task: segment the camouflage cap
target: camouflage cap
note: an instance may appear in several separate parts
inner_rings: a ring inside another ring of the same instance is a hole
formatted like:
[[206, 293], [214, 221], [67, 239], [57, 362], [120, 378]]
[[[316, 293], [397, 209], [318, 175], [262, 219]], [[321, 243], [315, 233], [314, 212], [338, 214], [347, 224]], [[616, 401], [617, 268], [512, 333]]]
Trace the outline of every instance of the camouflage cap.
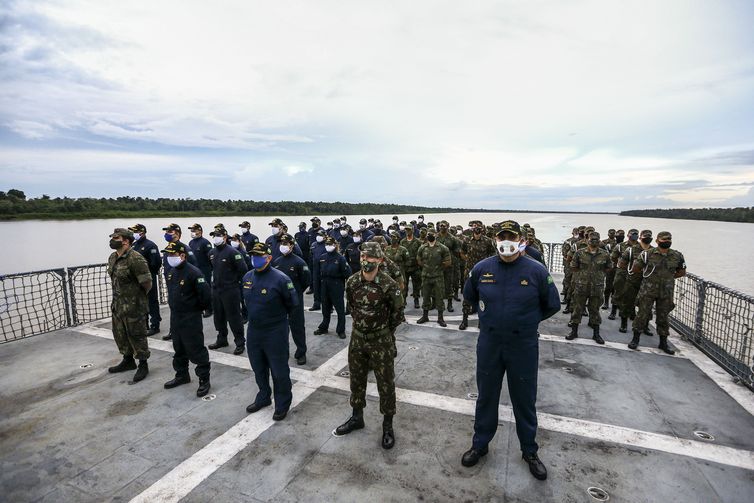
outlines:
[[611, 234], [615, 234], [616, 230], [612, 228], [608, 230], [608, 234], [610, 235]]
[[580, 232], [584, 231], [586, 228], [585, 226], [581, 225], [582, 226], [578, 226], [577, 230]]
[[429, 222], [427, 225], [428, 228], [433, 229], [435, 228], [435, 226], [433, 222]]
[[622, 229], [618, 229], [616, 232], [616, 234], [625, 235], [625, 231]]
[[633, 228], [628, 231], [628, 234], [632, 234], [633, 233], [638, 234], [639, 231], [637, 229]]
[[651, 237], [653, 234], [651, 230], [647, 229], [643, 230], [642, 230], [640, 234], [641, 237]]
[[177, 242], [171, 242], [167, 244], [166, 248], [162, 250], [165, 253], [170, 254], [187, 253], [187, 248], [183, 243]]
[[400, 222], [399, 225], [402, 226], [406, 226], [407, 224], [408, 223], [404, 220]]
[[203, 230], [201, 225], [198, 223], [196, 223], [189, 227], [189, 230]]
[[584, 230], [587, 235], [591, 232], [592, 232], [596, 229], [592, 226], [586, 226]]
[[246, 227], [250, 228], [251, 226], [249, 222], [247, 221], [243, 221], [237, 226], [240, 227]]
[[360, 247], [361, 254], [369, 258], [375, 258], [379, 259], [385, 257], [381, 246], [377, 243], [373, 241], [363, 243]]
[[380, 235], [378, 236], [374, 236], [371, 240], [371, 241], [380, 245], [387, 245], [387, 242], [384, 236]]
[[258, 242], [255, 243], [250, 251], [251, 254], [260, 256], [272, 254], [269, 248], [265, 243]]
[[128, 229], [124, 228], [115, 228], [113, 232], [109, 237], [113, 237], [118, 236], [128, 239], [132, 241], [134, 240], [133, 232]]
[[335, 237], [329, 236], [325, 238], [324, 243], [327, 245], [335, 245], [336, 243]]
[[501, 237], [503, 232], [507, 232], [512, 233], [518, 236], [522, 235], [521, 234], [521, 230], [520, 225], [516, 222], [512, 220], [507, 220], [500, 223], [500, 228], [496, 235], [496, 236]]
[[142, 224], [138, 223], [128, 228], [129, 231], [135, 232], [146, 233], [146, 227]]
[[220, 228], [216, 227], [215, 228], [211, 233], [210, 231], [210, 236], [224, 236], [229, 235], [227, 231], [224, 227]]
[[293, 244], [295, 240], [294, 241], [294, 237], [287, 233], [286, 233], [281, 236], [280, 235], [279, 241], [282, 243], [286, 243]]
[[426, 229], [422, 229], [421, 233], [425, 233], [427, 235], [436, 235], [437, 233], [434, 227], [429, 227], [429, 225]]
[[216, 230], [221, 229], [225, 229], [225, 227], [223, 223], [219, 223], [214, 226], [215, 231]]
[[589, 233], [588, 238], [591, 239], [600, 239], [600, 233], [595, 231], [593, 231]]
[[169, 225], [163, 228], [162, 229], [162, 230], [167, 231], [176, 231], [181, 232], [181, 228], [178, 224], [172, 223], [169, 224]]
[[279, 218], [275, 218], [267, 225], [274, 226], [280, 226], [284, 225], [284, 222]]
[[672, 239], [672, 234], [668, 231], [662, 231], [658, 233], [657, 238], [658, 240], [665, 239]]

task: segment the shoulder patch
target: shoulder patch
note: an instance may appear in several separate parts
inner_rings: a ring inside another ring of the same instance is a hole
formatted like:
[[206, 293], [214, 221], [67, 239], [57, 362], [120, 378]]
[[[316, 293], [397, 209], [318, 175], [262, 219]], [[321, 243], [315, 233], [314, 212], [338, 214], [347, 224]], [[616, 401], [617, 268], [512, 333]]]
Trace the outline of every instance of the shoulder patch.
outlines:
[[548, 275], [547, 278], [547, 283], [549, 284], [553, 284], [554, 282], [554, 281], [551, 275]]
[[158, 253], [158, 251], [155, 247], [155, 249], [152, 249], [150, 253], [154, 254]]
[[289, 290], [294, 289], [294, 286], [292, 282], [288, 282], [287, 285], [287, 287]]
[[197, 283], [205, 283], [205, 279], [202, 277], [201, 277], [197, 279]]
[[303, 270], [305, 271], [309, 271], [309, 270], [308, 266], [304, 265], [306, 266], [303, 266]]
[[237, 260], [238, 260], [242, 259], [242, 255], [241, 254], [237, 254], [233, 257]]

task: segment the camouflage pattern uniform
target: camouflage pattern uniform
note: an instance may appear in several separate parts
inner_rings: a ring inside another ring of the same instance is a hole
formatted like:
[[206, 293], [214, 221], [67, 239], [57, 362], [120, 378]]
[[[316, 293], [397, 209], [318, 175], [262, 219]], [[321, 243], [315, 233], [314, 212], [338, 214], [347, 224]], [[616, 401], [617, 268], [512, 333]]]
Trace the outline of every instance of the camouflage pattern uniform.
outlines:
[[574, 281], [572, 268], [570, 266], [570, 262], [578, 251], [588, 246], [585, 239], [576, 239], [571, 245], [566, 255], [565, 266], [565, 270], [569, 272], [567, 286], [568, 290], [565, 298], [566, 304], [566, 308], [563, 312], [567, 314], [572, 312], [573, 285]]
[[408, 259], [406, 263], [406, 286], [405, 291], [407, 296], [408, 292], [408, 287], [409, 279], [413, 284], [412, 295], [416, 305], [420, 296], [421, 288], [421, 271], [417, 263], [417, 254], [420, 247], [423, 243], [420, 239], [416, 238], [410, 239], [405, 238], [401, 241], [400, 245], [407, 250], [408, 255]]
[[[613, 267], [606, 273], [604, 293], [604, 303], [601, 309], [607, 309], [610, 302], [610, 297], [613, 292], [613, 288], [615, 273], [615, 268]], [[615, 237], [615, 229], [609, 229], [608, 234], [608, 238], [603, 240], [601, 243], [601, 247], [612, 257], [612, 251], [617, 245]]]
[[[584, 308], [588, 302], [589, 321], [588, 325], [593, 328], [597, 327], [601, 324], [600, 307], [603, 301], [604, 286], [606, 273], [614, 268], [608, 251], [598, 247], [593, 253], [588, 247], [577, 251], [570, 262], [570, 266], [573, 272], [573, 309], [569, 325], [576, 328], [580, 323]], [[599, 234], [592, 232], [593, 239], [599, 240]]]
[[457, 245], [456, 252], [452, 254], [452, 285], [453, 299], [460, 302], [461, 299], [458, 295], [459, 291], [462, 290], [464, 281], [466, 276], [464, 274], [465, 262], [461, 255], [461, 251], [464, 240], [463, 236], [455, 226], [450, 229], [450, 234], [455, 238]]
[[385, 257], [389, 259], [400, 269], [402, 278], [401, 287], [405, 300], [407, 287], [406, 272], [406, 267], [409, 260], [409, 255], [407, 250], [399, 244], [399, 238], [396, 236], [392, 238], [392, 244], [384, 250]]
[[[637, 244], [637, 241], [628, 240], [618, 244], [611, 252], [611, 258], [615, 267], [615, 271], [613, 286], [613, 303], [620, 309], [626, 286], [627, 270], [625, 265], [621, 264], [620, 260], [623, 255], [628, 249]], [[625, 332], [625, 327], [622, 326], [621, 331]], [[629, 230], [629, 234], [636, 229], [632, 229]], [[615, 317], [611, 311], [611, 316]]]
[[383, 262], [380, 266], [380, 269], [393, 279], [398, 284], [402, 291], [404, 290], [404, 280], [402, 271], [398, 265], [388, 257], [384, 255], [387, 248], [387, 242], [383, 236], [374, 236], [371, 241], [372, 242], [378, 243], [383, 251]]
[[437, 243], [443, 245], [448, 249], [451, 260], [450, 266], [443, 269], [442, 272], [444, 280], [444, 297], [448, 302], [448, 311], [453, 312], [452, 302], [453, 290], [453, 264], [460, 259], [460, 242], [447, 231], [448, 225], [447, 221], [442, 221], [437, 224], [440, 230], [436, 236]]
[[113, 295], [111, 307], [112, 313], [112, 326], [114, 338], [120, 352], [125, 357], [134, 357], [139, 360], [147, 360], [150, 355], [147, 339], [147, 328], [146, 319], [148, 312], [148, 295], [141, 286], [142, 283], [151, 282], [152, 277], [146, 260], [136, 251], [129, 249], [120, 256], [114, 251], [108, 258], [107, 272], [111, 279], [113, 291]]
[[425, 244], [420, 247], [417, 254], [417, 261], [422, 270], [422, 309], [425, 311], [436, 308], [441, 315], [444, 310], [445, 283], [444, 274], [444, 270], [450, 267], [452, 263], [450, 252], [446, 246], [436, 240], [435, 245]]
[[[564, 278], [563, 283], [563, 294], [564, 298], [563, 303], [567, 303], [569, 296], [570, 285], [572, 277], [572, 272], [570, 266], [569, 268], [568, 256], [574, 243], [578, 240], [577, 236], [573, 235], [564, 241], [561, 248], [561, 252], [563, 263]], [[575, 234], [579, 231], [575, 227], [572, 232]]]
[[[479, 261], [494, 255], [498, 252], [492, 240], [481, 233], [469, 238], [463, 243], [461, 253], [464, 260], [464, 278], [467, 278], [473, 268]], [[464, 300], [462, 306], [462, 312], [466, 317], [472, 313], [472, 306]], [[482, 222], [473, 222], [480, 224]]]
[[[619, 267], [626, 268], [627, 272], [626, 282], [621, 297], [620, 315], [621, 319], [627, 318], [633, 320], [635, 316], [636, 299], [642, 282], [642, 274], [633, 272], [634, 262], [645, 249], [640, 241], [627, 248], [623, 253], [619, 262]], [[651, 236], [651, 231], [645, 230], [640, 233], [640, 239], [647, 236]], [[648, 245], [647, 249], [651, 249], [652, 245]]]

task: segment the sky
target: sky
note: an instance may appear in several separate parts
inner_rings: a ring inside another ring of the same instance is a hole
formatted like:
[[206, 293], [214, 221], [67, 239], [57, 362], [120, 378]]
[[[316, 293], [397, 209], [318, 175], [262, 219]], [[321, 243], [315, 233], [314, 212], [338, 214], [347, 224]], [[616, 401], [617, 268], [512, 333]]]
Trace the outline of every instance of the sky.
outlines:
[[99, 0], [0, 1], [0, 190], [21, 189], [30, 197], [113, 197], [122, 196], [373, 202], [515, 210], [616, 211], [641, 208], [754, 206], [754, 3], [746, 0], [581, 1], [577, 0], [477, 1], [413, 1]]

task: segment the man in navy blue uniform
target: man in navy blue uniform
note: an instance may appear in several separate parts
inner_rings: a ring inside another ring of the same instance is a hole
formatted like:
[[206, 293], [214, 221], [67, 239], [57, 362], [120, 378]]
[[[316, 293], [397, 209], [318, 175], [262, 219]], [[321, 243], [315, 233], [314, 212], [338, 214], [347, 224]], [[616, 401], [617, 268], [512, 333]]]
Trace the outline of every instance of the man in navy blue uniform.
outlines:
[[196, 394], [200, 397], [206, 395], [210, 388], [210, 363], [208, 351], [204, 344], [202, 313], [211, 303], [210, 286], [203, 273], [196, 267], [186, 262], [188, 249], [183, 244], [170, 242], [164, 251], [172, 268], [167, 278], [168, 300], [170, 308], [170, 319], [174, 350], [173, 367], [176, 373], [174, 378], [164, 384], [164, 388], [169, 389], [190, 382], [189, 369], [189, 360], [196, 365], [195, 372], [200, 381]]
[[361, 245], [364, 240], [362, 236], [366, 232], [356, 228], [351, 241], [343, 251], [342, 251], [353, 274], [360, 271], [361, 251]]
[[212, 286], [212, 297], [214, 316], [214, 325], [218, 332], [216, 342], [210, 345], [208, 349], [216, 349], [228, 346], [228, 324], [233, 334], [236, 346], [233, 353], [239, 355], [244, 352], [245, 344], [241, 314], [241, 296], [239, 286], [239, 282], [248, 269], [242, 254], [228, 244], [227, 239], [227, 230], [223, 227], [217, 226], [211, 234], [215, 248], [209, 253], [213, 271]]
[[[161, 230], [165, 231], [164, 238], [167, 243], [173, 242], [182, 244], [188, 251], [187, 261], [192, 265], [197, 266], [198, 264], [193, 252], [186, 244], [181, 242], [180, 240], [182, 236], [182, 228], [177, 224], [171, 223], [166, 227]], [[166, 281], [169, 273], [172, 268], [167, 261], [167, 256], [163, 255], [162, 264], [164, 277]], [[163, 340], [171, 340], [172, 336], [172, 329], [168, 334], [162, 337]]]
[[521, 254], [519, 246], [521, 231], [519, 223], [509, 220], [501, 223], [500, 231], [496, 235], [497, 256], [482, 260], [474, 266], [464, 286], [464, 299], [478, 311], [480, 328], [477, 350], [477, 384], [478, 390], [472, 446], [462, 457], [462, 464], [467, 467], [474, 466], [488, 451], [488, 445], [497, 430], [499, 401], [504, 373], [508, 373], [508, 387], [523, 459], [528, 463], [531, 472], [539, 481], [547, 478], [546, 468], [537, 456], [538, 446], [535, 440], [537, 427], [536, 404], [538, 365], [538, 324], [558, 312], [560, 305], [559, 295], [552, 278], [544, 266], [533, 259]]
[[370, 240], [375, 234], [368, 228], [368, 223], [366, 219], [362, 218], [359, 222], [359, 228], [362, 232], [362, 242], [366, 242]]
[[[203, 229], [200, 224], [196, 223], [189, 228], [192, 238], [189, 243], [189, 247], [193, 253], [197, 262], [197, 266], [204, 276], [208, 285], [211, 284], [212, 269], [211, 262], [209, 258], [210, 251], [212, 250], [212, 245], [207, 239], [203, 237]], [[203, 314], [204, 318], [212, 316], [212, 308], [211, 303], [204, 312]]]
[[319, 257], [319, 270], [321, 278], [321, 290], [323, 319], [318, 328], [314, 331], [314, 335], [320, 335], [328, 333], [331, 313], [334, 307], [337, 314], [336, 334], [342, 339], [346, 339], [345, 330], [345, 306], [344, 299], [346, 279], [351, 276], [352, 272], [346, 261], [345, 257], [338, 252], [336, 241], [333, 237], [326, 237], [325, 242], [325, 253]]
[[[248, 413], [254, 413], [272, 404], [271, 399], [274, 391], [275, 410], [273, 420], [283, 420], [286, 416], [292, 400], [292, 387], [288, 362], [289, 354], [289, 315], [298, 303], [299, 297], [291, 279], [283, 273], [271, 266], [272, 259], [271, 252], [265, 244], [257, 243], [251, 250], [253, 268], [244, 276], [242, 281], [245, 301], [247, 306], [249, 319], [247, 333], [247, 343], [248, 355], [258, 389], [254, 402], [245, 408]], [[270, 373], [272, 374], [273, 390], [269, 383]]]
[[[277, 258], [281, 255], [280, 249], [280, 240], [281, 236], [287, 233], [287, 227], [281, 219], [275, 218], [270, 222], [271, 230], [271, 235], [266, 239], [265, 243], [271, 251], [273, 260]], [[293, 253], [299, 257], [303, 257], [303, 253], [295, 242], [293, 248]]]
[[302, 251], [302, 255], [301, 257], [307, 264], [311, 269], [310, 258], [310, 236], [307, 231], [305, 222], [300, 222], [298, 226], [299, 230], [295, 235], [295, 239], [296, 243]]
[[239, 226], [241, 229], [241, 239], [244, 244], [244, 246], [247, 251], [251, 249], [255, 243], [259, 242], [259, 238], [257, 236], [250, 232], [250, 223], [247, 221], [243, 221]]
[[313, 304], [309, 309], [309, 311], [316, 311], [321, 309], [321, 285], [322, 285], [320, 269], [320, 259], [326, 252], [325, 244], [326, 232], [321, 227], [315, 234], [315, 235], [310, 248], [312, 264], [311, 270], [312, 274], [312, 286], [314, 299]]
[[161, 256], [157, 245], [146, 237], [146, 229], [144, 225], [140, 224], [136, 224], [128, 229], [134, 233], [134, 241], [131, 247], [142, 255], [147, 262], [152, 278], [152, 283], [153, 287], [148, 291], [149, 313], [149, 318], [147, 336], [151, 336], [159, 333], [161, 319], [158, 295], [158, 289], [157, 275], [161, 266]]
[[340, 253], [345, 254], [345, 251], [349, 244], [353, 242], [353, 238], [350, 236], [351, 232], [350, 226], [346, 225], [340, 227], [338, 236], [336, 239]]
[[311, 283], [311, 277], [309, 268], [305, 261], [293, 253], [294, 238], [290, 234], [286, 234], [281, 237], [281, 256], [273, 260], [272, 266], [287, 275], [292, 281], [297, 294], [298, 303], [291, 311], [289, 317], [290, 330], [296, 349], [294, 354], [297, 364], [302, 365], [306, 364], [306, 350], [307, 352], [303, 299], [303, 293]]

